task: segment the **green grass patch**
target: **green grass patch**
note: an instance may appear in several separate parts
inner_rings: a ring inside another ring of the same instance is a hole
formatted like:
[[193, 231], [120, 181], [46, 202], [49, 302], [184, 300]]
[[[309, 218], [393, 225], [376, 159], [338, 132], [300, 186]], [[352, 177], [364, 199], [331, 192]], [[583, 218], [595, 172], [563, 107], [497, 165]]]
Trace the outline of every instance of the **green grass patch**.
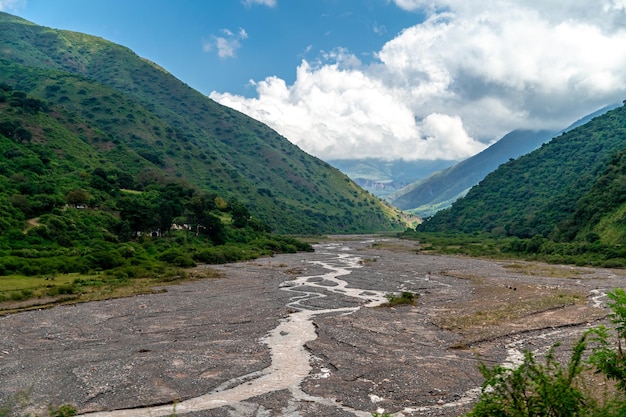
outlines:
[[391, 293], [385, 295], [388, 301], [388, 302], [383, 305], [391, 307], [402, 305], [415, 305], [418, 299], [418, 295], [412, 292], [408, 291], [403, 291], [399, 294], [395, 294]]
[[481, 257], [493, 259], [516, 259], [532, 261], [539, 261], [548, 263], [611, 268], [626, 268], [626, 246], [619, 244], [608, 244], [597, 241], [586, 241], [556, 242], [548, 238], [538, 235], [531, 238], [524, 239], [516, 237], [501, 237], [484, 233], [454, 233], [432, 232], [417, 232], [413, 230], [408, 230], [399, 236], [406, 239], [419, 242], [418, 252], [427, 253]]
[[154, 288], [165, 284], [169, 285], [199, 279], [216, 278], [222, 275], [211, 268], [202, 268], [202, 271], [190, 273], [186, 270], [175, 268], [165, 268], [151, 272], [139, 270], [134, 272], [130, 269], [123, 268], [102, 273], [88, 275], [75, 273], [58, 275], [53, 278], [47, 277], [7, 276], [0, 277], [0, 315], [37, 308], [47, 307], [59, 304], [93, 301], [111, 298], [127, 297], [140, 294], [162, 292]]

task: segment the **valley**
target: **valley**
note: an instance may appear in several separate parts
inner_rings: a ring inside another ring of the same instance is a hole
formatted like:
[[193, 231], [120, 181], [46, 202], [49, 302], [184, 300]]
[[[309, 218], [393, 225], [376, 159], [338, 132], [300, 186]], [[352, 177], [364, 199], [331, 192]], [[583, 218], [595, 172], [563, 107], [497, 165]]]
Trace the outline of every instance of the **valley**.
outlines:
[[[2, 397], [29, 389], [29, 412], [38, 413], [49, 405], [74, 404], [81, 414], [103, 417], [178, 415], [205, 416], [370, 416], [375, 412], [404, 416], [458, 416], [468, 411], [478, 395], [482, 380], [478, 364], [517, 364], [524, 350], [531, 350], [540, 357], [557, 341], [563, 342], [556, 355], [568, 354], [571, 343], [584, 331], [605, 318], [604, 293], [623, 284], [625, 271], [422, 254], [416, 242], [378, 236], [359, 235], [326, 238], [315, 245], [315, 252], [280, 255], [218, 266], [223, 276], [165, 287], [162, 293], [78, 304], [15, 314], [0, 318], [3, 337], [0, 347], [0, 379], [3, 383]], [[408, 291], [418, 295], [416, 305], [384, 306], [387, 294]]]

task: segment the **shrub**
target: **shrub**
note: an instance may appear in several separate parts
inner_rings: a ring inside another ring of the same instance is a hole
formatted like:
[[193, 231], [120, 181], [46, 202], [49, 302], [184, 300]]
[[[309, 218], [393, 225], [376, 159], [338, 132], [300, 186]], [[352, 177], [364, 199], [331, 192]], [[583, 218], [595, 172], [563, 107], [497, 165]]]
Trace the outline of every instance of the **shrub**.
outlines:
[[11, 300], [15, 301], [19, 301], [26, 300], [32, 297], [33, 292], [31, 290], [23, 289], [23, 290], [16, 292], [12, 292], [10, 296]]
[[50, 417], [72, 417], [77, 415], [77, 409], [73, 406], [69, 404], [65, 404], [58, 407], [50, 406], [48, 408]]
[[192, 267], [196, 265], [194, 259], [187, 253], [183, 253], [183, 250], [180, 248], [171, 248], [162, 253], [158, 257], [158, 259], [164, 262], [180, 267]]
[[106, 270], [114, 268], [120, 266], [124, 264], [124, 258], [117, 251], [107, 250], [95, 252], [86, 257], [89, 267], [93, 269], [97, 269]]
[[52, 296], [61, 295], [69, 295], [74, 294], [75, 290], [75, 285], [73, 284], [68, 284], [66, 285], [56, 286], [49, 289], [48, 291], [48, 295]]
[[416, 294], [409, 291], [402, 291], [400, 295], [392, 294], [387, 294], [386, 297], [388, 301], [387, 306], [405, 305], [413, 305], [416, 300]]
[[[522, 364], [513, 370], [499, 365], [492, 368], [481, 365], [480, 369], [485, 379], [480, 399], [467, 417], [538, 417], [542, 416], [553, 417], [580, 416], [614, 417], [626, 415], [626, 404], [624, 400], [626, 392], [626, 356], [621, 348], [626, 340], [626, 292], [622, 289], [617, 289], [607, 295], [610, 300], [612, 331], [603, 326], [589, 330], [576, 343], [567, 367], [562, 365], [554, 357], [554, 347], [548, 352], [544, 364], [539, 364], [531, 352], [525, 352]], [[591, 392], [583, 391], [579, 386], [577, 378], [589, 363], [595, 371], [614, 381], [621, 392], [606, 392], [603, 405], [598, 404]], [[583, 361], [583, 355], [587, 348], [587, 342], [592, 342], [593, 346], [587, 362]], [[612, 332], [617, 339], [617, 343], [609, 343]]]
[[611, 300], [608, 304], [612, 311], [610, 315], [610, 320], [614, 327], [613, 332], [617, 340], [619, 349], [615, 349], [614, 345], [611, 341], [611, 331], [603, 326], [593, 329], [591, 332], [597, 345], [593, 350], [589, 361], [602, 373], [616, 382], [619, 389], [626, 393], [626, 353], [622, 350], [622, 346], [626, 343], [626, 292], [621, 287], [607, 294], [608, 298]]
[[586, 415], [580, 414], [585, 405], [583, 393], [573, 385], [574, 378], [582, 371], [582, 354], [585, 348], [585, 340], [583, 337], [575, 346], [573, 355], [567, 368], [562, 367], [560, 363], [554, 358], [554, 346], [549, 352], [543, 365], [538, 363], [531, 352], [525, 352], [523, 363], [519, 367], [512, 369], [500, 365], [490, 369], [483, 365], [479, 368], [485, 379], [480, 400], [476, 405], [473, 411], [468, 414], [469, 417], [491, 417], [495, 416], [510, 417], [526, 416], [531, 417], [549, 416], [560, 417]]

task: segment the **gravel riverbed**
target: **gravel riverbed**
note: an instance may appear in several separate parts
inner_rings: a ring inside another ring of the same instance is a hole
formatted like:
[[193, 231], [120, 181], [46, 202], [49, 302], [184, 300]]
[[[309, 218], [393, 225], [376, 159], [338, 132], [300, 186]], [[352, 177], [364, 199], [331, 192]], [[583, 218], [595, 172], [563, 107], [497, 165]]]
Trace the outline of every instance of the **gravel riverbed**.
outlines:
[[[563, 342], [562, 354], [584, 330], [599, 323], [607, 314], [603, 295], [612, 288], [624, 286], [625, 271], [550, 265], [517, 261], [499, 261], [421, 254], [415, 242], [372, 236], [332, 237], [316, 246], [316, 252], [285, 255], [214, 267], [224, 273], [222, 278], [195, 281], [167, 287], [163, 293], [79, 304], [21, 313], [0, 318], [0, 400], [6, 400], [22, 390], [30, 393], [28, 411], [40, 414], [50, 405], [74, 404], [80, 413], [96, 416], [152, 416], [173, 414], [192, 416], [370, 416], [375, 412], [406, 416], [460, 416], [469, 411], [483, 381], [477, 365], [515, 362], [525, 348], [540, 353], [559, 340]], [[415, 306], [378, 307], [385, 294], [409, 290], [419, 295]]]

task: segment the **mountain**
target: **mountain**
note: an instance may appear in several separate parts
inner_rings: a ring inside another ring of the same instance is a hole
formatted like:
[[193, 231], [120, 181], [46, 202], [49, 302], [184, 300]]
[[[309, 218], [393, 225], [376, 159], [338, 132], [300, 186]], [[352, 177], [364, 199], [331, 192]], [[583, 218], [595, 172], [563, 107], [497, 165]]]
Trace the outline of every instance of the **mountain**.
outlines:
[[564, 133], [532, 152], [502, 165], [469, 191], [467, 195], [453, 203], [451, 208], [439, 212], [417, 228], [423, 231], [455, 231], [472, 233], [479, 232], [524, 238], [540, 235], [558, 240], [595, 239], [605, 242], [622, 242], [626, 235], [626, 194], [625, 190], [626, 174], [624, 155], [626, 148], [626, 107], [619, 107], [607, 112], [576, 128]]
[[471, 187], [477, 184], [489, 173], [508, 160], [516, 158], [538, 148], [553, 137], [573, 129], [618, 106], [614, 104], [598, 110], [576, 121], [566, 128], [558, 132], [545, 130], [516, 130], [509, 133], [483, 151], [449, 168], [434, 173], [425, 179], [412, 184], [386, 197], [394, 205], [404, 210], [408, 210], [424, 218], [429, 216], [442, 209], [449, 207], [453, 202], [467, 193]]
[[368, 158], [366, 159], [348, 159], [328, 160], [327, 162], [347, 175], [361, 187], [375, 195], [382, 198], [408, 185], [426, 177], [434, 172], [448, 167], [458, 161], [442, 160], [418, 160], [414, 161], [396, 160], [389, 161], [375, 158]]
[[555, 132], [547, 131], [516, 130], [508, 134], [483, 151], [447, 169], [434, 173], [422, 181], [410, 185], [387, 198], [391, 203], [404, 210], [411, 210], [422, 217], [426, 217], [434, 211], [447, 207], [458, 198], [465, 194], [468, 190], [501, 164], [511, 158], [515, 158], [536, 148], [546, 141], [553, 137]]
[[[81, 161], [87, 174], [94, 168], [114, 169], [140, 183], [162, 178], [182, 180], [202, 190], [219, 194], [226, 199], [233, 198], [247, 206], [251, 214], [280, 233], [367, 232], [398, 229], [405, 225], [399, 212], [359, 187], [346, 176], [326, 163], [307, 154], [265, 125], [234, 110], [220, 105], [181, 82], [156, 64], [140, 57], [127, 48], [87, 34], [46, 28], [5, 13], [0, 14], [0, 82], [45, 103], [53, 110], [48, 115], [56, 120], [45, 129], [38, 127], [36, 118], [24, 120], [37, 142], [45, 145], [46, 151], [62, 154], [64, 161]], [[53, 169], [49, 176], [59, 178], [58, 193], [63, 195], [62, 177], [74, 174]], [[6, 120], [10, 116], [4, 112], [1, 117]]]

